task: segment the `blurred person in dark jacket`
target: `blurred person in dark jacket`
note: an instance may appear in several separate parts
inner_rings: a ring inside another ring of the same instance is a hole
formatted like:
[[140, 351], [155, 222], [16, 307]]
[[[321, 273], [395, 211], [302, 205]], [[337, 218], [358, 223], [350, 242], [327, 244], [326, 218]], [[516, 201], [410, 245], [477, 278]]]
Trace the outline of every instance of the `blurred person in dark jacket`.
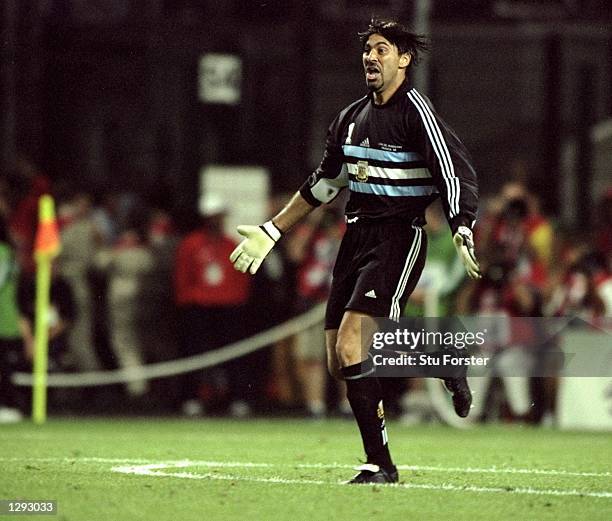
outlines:
[[[331, 283], [333, 267], [344, 229], [344, 224], [335, 209], [326, 207], [325, 211], [311, 214], [304, 222], [299, 224], [289, 238], [287, 247], [292, 261], [297, 264], [297, 297], [295, 307], [296, 313], [304, 313], [314, 306], [327, 300]], [[318, 418], [324, 416], [327, 411], [325, 400], [326, 362], [325, 336], [322, 321], [296, 334], [295, 347], [297, 376], [299, 381], [307, 414], [311, 417]], [[345, 397], [345, 388], [339, 393]], [[344, 387], [344, 382], [338, 382], [340, 387]]]
[[606, 192], [597, 205], [594, 227], [594, 237], [593, 244], [596, 251], [600, 253], [603, 257], [608, 271], [612, 271], [612, 186]]
[[[77, 311], [71, 286], [61, 275], [58, 262], [56, 259], [52, 265], [51, 275], [50, 298], [48, 313], [44, 319], [48, 327], [48, 347], [49, 359], [48, 366], [50, 371], [59, 371], [71, 368], [68, 355], [69, 349], [68, 335], [76, 317]], [[22, 335], [27, 361], [32, 362], [34, 355], [35, 338], [36, 284], [35, 275], [26, 273], [21, 276], [18, 288], [18, 301]]]

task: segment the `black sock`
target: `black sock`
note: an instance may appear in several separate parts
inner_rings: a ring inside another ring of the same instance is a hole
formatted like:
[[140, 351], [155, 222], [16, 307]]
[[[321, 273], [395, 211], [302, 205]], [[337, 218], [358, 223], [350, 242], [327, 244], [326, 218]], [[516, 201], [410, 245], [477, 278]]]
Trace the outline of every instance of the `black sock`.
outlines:
[[362, 362], [342, 368], [342, 373], [346, 381], [347, 389], [347, 396], [360, 431], [368, 463], [375, 464], [388, 470], [393, 465], [389, 451], [382, 402], [382, 390], [378, 378], [373, 376], [374, 368], [371, 357]]

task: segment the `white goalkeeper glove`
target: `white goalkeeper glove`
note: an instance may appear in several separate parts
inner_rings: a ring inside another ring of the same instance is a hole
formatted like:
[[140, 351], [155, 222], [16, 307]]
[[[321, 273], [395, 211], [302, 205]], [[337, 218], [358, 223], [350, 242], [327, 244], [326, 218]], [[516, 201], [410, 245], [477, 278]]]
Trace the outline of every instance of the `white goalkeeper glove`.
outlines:
[[481, 278], [481, 273], [479, 264], [475, 256], [473, 234], [469, 228], [465, 226], [459, 226], [453, 238], [454, 245], [461, 259], [470, 278], [475, 279]]
[[252, 274], [255, 274], [263, 261], [272, 249], [281, 236], [281, 231], [270, 221], [259, 226], [243, 225], [237, 227], [238, 233], [246, 238], [234, 249], [230, 256], [230, 260], [233, 264], [235, 269], [246, 274], [247, 270]]

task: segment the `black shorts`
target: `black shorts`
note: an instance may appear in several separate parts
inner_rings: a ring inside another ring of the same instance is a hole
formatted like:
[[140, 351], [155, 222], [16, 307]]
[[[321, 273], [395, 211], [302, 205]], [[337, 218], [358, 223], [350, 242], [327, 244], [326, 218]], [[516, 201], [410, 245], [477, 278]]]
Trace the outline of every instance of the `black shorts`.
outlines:
[[384, 224], [357, 223], [349, 224], [341, 245], [333, 272], [333, 279], [326, 312], [325, 329], [338, 329], [345, 311], [350, 310], [358, 311], [374, 317], [383, 317], [397, 320], [401, 316], [407, 300], [414, 289], [424, 267], [427, 247], [426, 235], [421, 227], [400, 223]]

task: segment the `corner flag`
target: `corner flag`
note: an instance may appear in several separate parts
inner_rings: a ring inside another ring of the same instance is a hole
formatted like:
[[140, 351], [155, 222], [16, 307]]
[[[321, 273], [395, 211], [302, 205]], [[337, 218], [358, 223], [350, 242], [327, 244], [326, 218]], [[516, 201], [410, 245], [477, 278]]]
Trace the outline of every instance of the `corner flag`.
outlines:
[[33, 372], [34, 382], [33, 391], [32, 418], [35, 423], [42, 424], [46, 421], [47, 398], [48, 339], [48, 321], [51, 280], [51, 267], [53, 259], [59, 254], [61, 245], [53, 198], [49, 195], [43, 195], [39, 200], [39, 221], [35, 241], [35, 247], [34, 254], [37, 267], [36, 281], [35, 325], [34, 332], [35, 344], [34, 349]]

